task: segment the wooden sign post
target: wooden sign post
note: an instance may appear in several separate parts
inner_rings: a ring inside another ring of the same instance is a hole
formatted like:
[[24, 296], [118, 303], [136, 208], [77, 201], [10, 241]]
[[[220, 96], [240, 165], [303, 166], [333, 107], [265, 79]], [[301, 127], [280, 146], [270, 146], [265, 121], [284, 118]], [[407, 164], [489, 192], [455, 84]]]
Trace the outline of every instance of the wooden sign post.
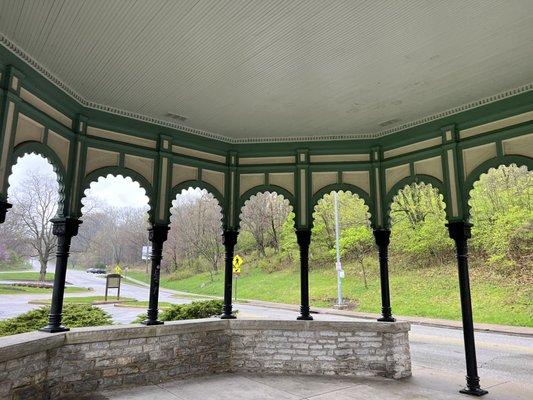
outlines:
[[108, 274], [106, 277], [105, 301], [107, 301], [108, 293], [108, 289], [117, 289], [117, 300], [121, 299], [120, 298], [120, 292], [121, 278], [122, 278], [120, 274]]

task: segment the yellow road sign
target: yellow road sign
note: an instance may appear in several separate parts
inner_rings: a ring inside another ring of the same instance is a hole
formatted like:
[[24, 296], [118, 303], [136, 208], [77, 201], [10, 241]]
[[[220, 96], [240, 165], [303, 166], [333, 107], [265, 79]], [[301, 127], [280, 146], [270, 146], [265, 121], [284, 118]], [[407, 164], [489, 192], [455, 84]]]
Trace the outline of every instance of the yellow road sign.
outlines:
[[239, 255], [235, 255], [232, 262], [233, 266], [233, 272], [236, 274], [240, 274], [241, 272], [241, 265], [243, 264], [244, 260]]

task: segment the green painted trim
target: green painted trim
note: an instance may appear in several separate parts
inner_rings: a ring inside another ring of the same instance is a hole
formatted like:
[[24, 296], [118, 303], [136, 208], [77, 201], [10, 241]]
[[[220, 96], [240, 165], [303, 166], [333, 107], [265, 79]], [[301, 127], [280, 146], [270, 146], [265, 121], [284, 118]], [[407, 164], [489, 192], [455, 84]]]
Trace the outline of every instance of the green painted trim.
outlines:
[[[337, 183], [328, 185], [322, 188], [313, 195], [311, 201], [311, 209], [313, 210], [313, 214], [318, 203], [325, 195], [335, 191], [338, 192], [342, 191], [345, 192], [349, 192], [356, 195], [364, 201], [369, 210], [369, 213], [372, 214], [374, 203], [369, 194], [361, 188], [357, 186], [351, 184], [341, 183]], [[312, 216], [311, 214], [311, 218], [314, 219]]]
[[519, 124], [496, 130], [475, 136], [458, 141], [458, 146], [462, 149], [470, 148], [500, 140], [503, 140], [528, 134], [533, 132], [533, 121], [527, 123]]
[[420, 150], [410, 153], [394, 157], [392, 157], [382, 161], [381, 163], [384, 168], [388, 168], [400, 165], [423, 160], [441, 155], [440, 154], [442, 146], [435, 146], [430, 148]]
[[335, 164], [331, 163], [317, 164], [309, 164], [309, 168], [311, 172], [319, 172], [338, 171], [342, 172], [343, 171], [365, 171], [371, 169], [371, 163], [367, 161], [363, 162], [357, 163], [339, 163]]
[[59, 186], [58, 216], [63, 216], [68, 200], [68, 196], [69, 194], [65, 184], [68, 178], [66, 169], [60, 159], [54, 151], [43, 143], [35, 141], [29, 141], [18, 144], [13, 150], [12, 155], [6, 167], [7, 172], [6, 175], [6, 192], [9, 187], [9, 183], [8, 179], [11, 174], [13, 166], [18, 162], [18, 158], [30, 154], [35, 154], [44, 157], [51, 164], [56, 175]]
[[[452, 190], [450, 176], [449, 172], [448, 157], [447, 152], [454, 149], [454, 143], [450, 144], [447, 144], [442, 147], [441, 152], [441, 166], [443, 174], [444, 184], [445, 184], [447, 197], [450, 200], [446, 202], [446, 215], [448, 220], [451, 220], [453, 217], [452, 194]], [[457, 212], [460, 214], [460, 211]]]

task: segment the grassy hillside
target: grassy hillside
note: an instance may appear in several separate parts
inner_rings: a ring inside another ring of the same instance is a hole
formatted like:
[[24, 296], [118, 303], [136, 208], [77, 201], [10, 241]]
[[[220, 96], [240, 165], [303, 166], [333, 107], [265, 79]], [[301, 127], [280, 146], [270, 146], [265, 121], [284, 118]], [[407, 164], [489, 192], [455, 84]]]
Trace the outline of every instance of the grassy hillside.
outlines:
[[[457, 273], [454, 264], [444, 267], [409, 270], [392, 270], [390, 276], [391, 298], [393, 310], [395, 315], [418, 316], [456, 320], [461, 319]], [[513, 283], [503, 278], [492, 276], [489, 280], [481, 268], [472, 268], [471, 274], [472, 296], [475, 322], [479, 322], [525, 326], [533, 326], [533, 288]], [[253, 299], [284, 303], [299, 304], [299, 273], [295, 268], [269, 273], [253, 267], [245, 269], [238, 282], [238, 299]], [[343, 281], [344, 298], [353, 304], [352, 309], [358, 311], [379, 313], [381, 304], [377, 267], [373, 267], [368, 280], [368, 288], [364, 287], [362, 279], [353, 265], [346, 265], [346, 277]], [[198, 294], [222, 296], [223, 290], [223, 274], [219, 273], [212, 281], [208, 274], [200, 274], [186, 279], [176, 280], [169, 276], [162, 276], [161, 287]], [[309, 279], [311, 306], [327, 307], [332, 305], [336, 300], [337, 287], [336, 274], [333, 268], [327, 270], [323, 269], [311, 271]], [[143, 272], [130, 271], [127, 275], [149, 283], [149, 277]]]

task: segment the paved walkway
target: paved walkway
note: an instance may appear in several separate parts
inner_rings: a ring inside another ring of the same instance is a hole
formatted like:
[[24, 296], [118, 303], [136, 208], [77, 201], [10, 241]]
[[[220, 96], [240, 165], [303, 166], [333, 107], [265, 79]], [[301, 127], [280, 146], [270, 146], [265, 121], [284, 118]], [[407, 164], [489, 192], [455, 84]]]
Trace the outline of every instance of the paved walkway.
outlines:
[[[471, 397], [458, 393], [458, 376], [443, 376], [428, 369], [421, 369], [411, 378], [400, 381], [381, 378], [369, 378], [361, 379], [315, 376], [311, 377], [228, 374], [217, 375], [173, 381], [156, 385], [109, 391], [95, 394], [91, 399], [110, 399], [147, 400], [151, 399], [166, 400], [294, 400], [310, 399], [315, 400], [371, 400], [375, 399], [400, 400], [438, 400], [467, 399]], [[489, 393], [483, 400], [530, 400], [533, 396], [533, 387], [501, 384], [488, 387]]]

